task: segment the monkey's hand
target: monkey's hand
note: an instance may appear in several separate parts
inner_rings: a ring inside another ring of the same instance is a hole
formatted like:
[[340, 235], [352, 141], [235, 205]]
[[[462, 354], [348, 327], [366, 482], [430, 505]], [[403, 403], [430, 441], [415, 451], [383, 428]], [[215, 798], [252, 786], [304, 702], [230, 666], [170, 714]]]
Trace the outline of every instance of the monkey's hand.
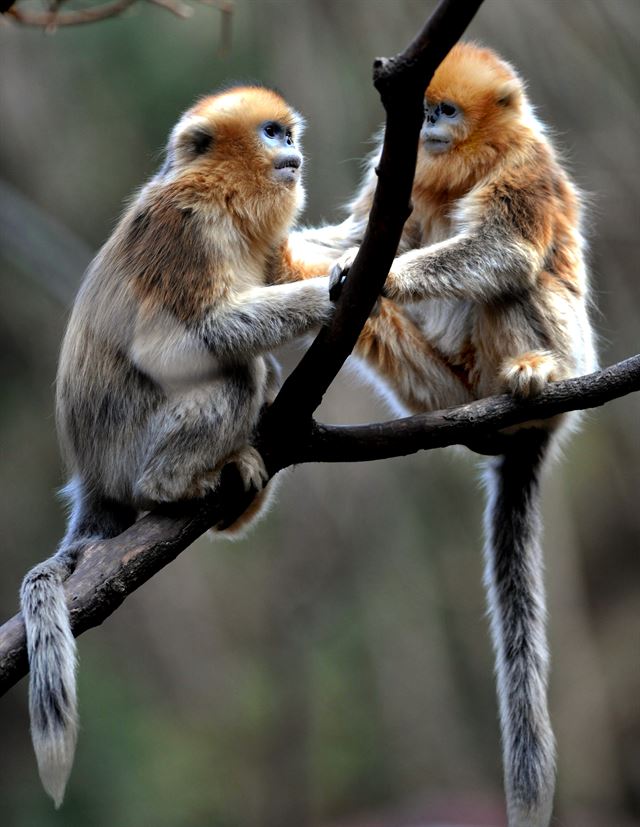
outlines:
[[245, 490], [248, 491], [253, 488], [258, 491], [262, 490], [270, 478], [260, 453], [255, 448], [250, 445], [246, 445], [230, 457], [227, 462], [235, 464], [241, 477]]
[[359, 250], [359, 247], [352, 247], [343, 254], [334, 265], [331, 270], [329, 276], [329, 294], [332, 301], [335, 302], [339, 299], [344, 285], [347, 279], [349, 271]]
[[[334, 265], [329, 274], [330, 290], [330, 297], [333, 302], [337, 301], [341, 295], [342, 289], [348, 277], [349, 271], [357, 254], [359, 251], [359, 247], [352, 247], [344, 253]], [[370, 317], [377, 317], [380, 312], [380, 298], [378, 298], [370, 313]]]

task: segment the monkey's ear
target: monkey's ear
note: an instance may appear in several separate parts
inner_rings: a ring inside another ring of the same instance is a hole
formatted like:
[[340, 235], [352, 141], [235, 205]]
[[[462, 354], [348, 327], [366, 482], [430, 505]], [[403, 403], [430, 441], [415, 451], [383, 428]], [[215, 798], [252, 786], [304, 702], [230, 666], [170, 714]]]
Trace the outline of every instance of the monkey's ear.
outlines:
[[514, 105], [520, 99], [521, 93], [521, 89], [520, 84], [515, 81], [511, 81], [504, 84], [500, 89], [498, 93], [497, 100], [498, 105], [504, 108], [508, 108]]
[[196, 125], [189, 129], [185, 134], [183, 140], [183, 145], [192, 155], [197, 157], [207, 152], [212, 145], [214, 140], [212, 132], [206, 127], [202, 125]]

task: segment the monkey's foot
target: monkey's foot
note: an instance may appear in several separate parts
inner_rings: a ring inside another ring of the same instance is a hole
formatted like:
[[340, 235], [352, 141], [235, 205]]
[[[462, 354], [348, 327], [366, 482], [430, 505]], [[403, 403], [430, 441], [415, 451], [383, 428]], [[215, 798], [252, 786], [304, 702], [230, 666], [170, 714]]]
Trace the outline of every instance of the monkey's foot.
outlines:
[[561, 378], [556, 359], [549, 351], [538, 350], [523, 354], [512, 360], [508, 360], [503, 366], [501, 373], [501, 377], [507, 391], [518, 397], [525, 398], [534, 396], [541, 392], [547, 383]]
[[264, 488], [269, 479], [269, 475], [259, 452], [250, 445], [246, 445], [234, 454], [230, 456], [227, 461], [236, 465], [240, 474], [245, 490], [248, 491], [253, 488], [259, 491]]

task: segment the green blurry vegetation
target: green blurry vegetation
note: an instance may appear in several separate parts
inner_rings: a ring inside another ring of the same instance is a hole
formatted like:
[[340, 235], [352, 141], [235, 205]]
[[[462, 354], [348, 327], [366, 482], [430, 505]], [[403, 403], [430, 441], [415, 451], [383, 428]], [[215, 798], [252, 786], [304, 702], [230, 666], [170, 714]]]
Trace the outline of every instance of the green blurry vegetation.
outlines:
[[[0, 701], [0, 823], [4, 827], [139, 827], [303, 827], [307, 825], [402, 826], [401, 812], [453, 821], [463, 804], [479, 824], [500, 824], [501, 784], [491, 656], [482, 593], [480, 474], [472, 457], [449, 451], [368, 465], [301, 467], [286, 478], [272, 513], [251, 537], [237, 544], [200, 542], [133, 596], [108, 622], [80, 639], [81, 734], [76, 764], [63, 810], [55, 813], [40, 788], [28, 738], [25, 681]], [[219, 14], [200, 5], [188, 22], [139, 3], [124, 17], [47, 36], [38, 31], [0, 26], [0, 504], [4, 575], [0, 581], [2, 616], [14, 613], [20, 579], [30, 565], [52, 552], [63, 530], [63, 515], [54, 491], [63, 481], [54, 433], [53, 392], [57, 353], [71, 298], [89, 258], [110, 232], [124, 200], [157, 167], [169, 128], [193, 99], [229, 81], [256, 80], [275, 86], [307, 117], [307, 222], [336, 219], [358, 180], [359, 162], [383, 116], [370, 80], [372, 57], [400, 50], [432, 4], [412, 0], [307, 0], [236, 0], [231, 53], [218, 56]], [[546, 544], [553, 657], [552, 704], [559, 749], [558, 815], [566, 827], [625, 827], [640, 824], [640, 629], [639, 398], [627, 398], [589, 415], [546, 484]], [[592, 204], [589, 229], [602, 363], [637, 352], [640, 297], [637, 269], [640, 241], [640, 4], [633, 0], [528, 3], [523, 0], [491, 0], [480, 12], [470, 34], [501, 51], [523, 71], [542, 117], [551, 124]], [[388, 416], [387, 410], [347, 374], [330, 391], [320, 414], [328, 421], [361, 422]], [[300, 351], [283, 354], [290, 367]]]

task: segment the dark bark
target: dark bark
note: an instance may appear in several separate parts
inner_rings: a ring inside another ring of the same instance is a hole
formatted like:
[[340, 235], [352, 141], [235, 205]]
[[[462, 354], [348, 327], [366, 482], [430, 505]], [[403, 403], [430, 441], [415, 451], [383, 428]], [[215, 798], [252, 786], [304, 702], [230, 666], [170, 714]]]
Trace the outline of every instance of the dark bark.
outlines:
[[[274, 451], [273, 473], [288, 465], [307, 462], [366, 461], [458, 444], [491, 451], [496, 429], [573, 410], [592, 408], [640, 389], [640, 359], [639, 355], [590, 375], [550, 384], [537, 398], [520, 402], [506, 395], [488, 398], [459, 407], [388, 422], [359, 426], [327, 426], [308, 420], [305, 432], [299, 429], [296, 441], [288, 440], [279, 454]], [[76, 635], [102, 622], [136, 589], [171, 561], [209, 527], [247, 504], [252, 497], [243, 491], [234, 467], [226, 467], [219, 491], [204, 500], [174, 505], [147, 515], [117, 538], [95, 544], [85, 553], [79, 566], [66, 584], [73, 628]], [[24, 626], [19, 614], [0, 627], [0, 695], [27, 673]]]

